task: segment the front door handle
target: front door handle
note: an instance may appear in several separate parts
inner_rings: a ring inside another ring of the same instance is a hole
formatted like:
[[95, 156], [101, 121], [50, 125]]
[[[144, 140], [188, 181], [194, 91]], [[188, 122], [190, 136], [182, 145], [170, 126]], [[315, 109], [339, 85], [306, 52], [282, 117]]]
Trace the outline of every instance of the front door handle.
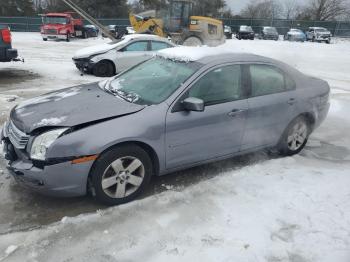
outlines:
[[296, 103], [296, 99], [294, 98], [290, 98], [292, 99], [289, 99], [287, 103], [290, 105], [294, 105]]
[[247, 110], [241, 109], [236, 109], [232, 110], [232, 111], [228, 113], [228, 116], [232, 117], [236, 117], [236, 116], [241, 114], [245, 112]]

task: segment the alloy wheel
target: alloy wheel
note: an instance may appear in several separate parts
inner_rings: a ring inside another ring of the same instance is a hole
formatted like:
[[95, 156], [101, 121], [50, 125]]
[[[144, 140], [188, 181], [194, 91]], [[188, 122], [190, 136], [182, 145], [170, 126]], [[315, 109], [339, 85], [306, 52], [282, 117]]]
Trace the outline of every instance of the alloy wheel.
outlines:
[[307, 139], [308, 131], [308, 129], [306, 123], [302, 121], [298, 121], [290, 130], [287, 138], [288, 148], [293, 151], [296, 151], [300, 149], [304, 144]]
[[102, 188], [105, 194], [112, 198], [117, 198], [119, 199], [127, 197], [134, 193], [141, 185], [144, 179], [145, 175], [145, 168], [142, 162], [136, 157], [125, 157], [119, 158], [110, 164], [106, 169], [102, 177]]

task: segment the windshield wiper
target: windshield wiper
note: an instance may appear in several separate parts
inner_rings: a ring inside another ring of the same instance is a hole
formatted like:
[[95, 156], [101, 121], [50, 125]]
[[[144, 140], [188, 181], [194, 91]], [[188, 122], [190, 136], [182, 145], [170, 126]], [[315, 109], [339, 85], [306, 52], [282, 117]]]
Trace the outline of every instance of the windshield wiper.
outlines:
[[107, 89], [110, 93], [114, 94], [128, 102], [133, 103], [137, 102], [140, 98], [140, 96], [135, 93], [130, 93], [120, 90]]

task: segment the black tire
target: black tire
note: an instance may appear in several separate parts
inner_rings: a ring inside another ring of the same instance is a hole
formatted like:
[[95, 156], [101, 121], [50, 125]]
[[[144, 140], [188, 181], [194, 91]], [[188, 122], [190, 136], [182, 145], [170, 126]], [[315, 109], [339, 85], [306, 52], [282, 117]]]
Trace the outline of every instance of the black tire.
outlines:
[[326, 41], [327, 44], [330, 44], [331, 42], [330, 38], [329, 40]]
[[[131, 201], [137, 198], [145, 190], [148, 185], [153, 174], [153, 167], [151, 159], [147, 152], [140, 147], [136, 145], [126, 145], [122, 146], [116, 147], [104, 153], [97, 159], [92, 168], [90, 174], [92, 185], [94, 189], [95, 195], [96, 200], [104, 204], [109, 205], [117, 205], [126, 203]], [[113, 162], [124, 157], [133, 157], [141, 161], [143, 166], [144, 174], [143, 179], [141, 185], [137, 189], [137, 190], [129, 195], [122, 198], [113, 198], [108, 195], [102, 187], [102, 183], [103, 177], [105, 172]]]
[[105, 60], [98, 62], [93, 68], [93, 73], [95, 76], [102, 77], [110, 77], [114, 75], [115, 74], [114, 69], [112, 62]]
[[[307, 143], [309, 136], [311, 132], [310, 125], [306, 118], [302, 116], [300, 116], [293, 120], [288, 126], [284, 132], [281, 138], [277, 147], [277, 149], [281, 155], [286, 156], [292, 156], [300, 153], [304, 148]], [[288, 142], [289, 136], [291, 136], [291, 132], [293, 132], [293, 128], [299, 123], [305, 125], [306, 129], [306, 134], [304, 142], [300, 143], [296, 149], [292, 149], [290, 144]]]
[[66, 42], [70, 42], [70, 33], [68, 32], [66, 36]]
[[82, 33], [82, 38], [85, 39], [89, 38], [89, 33], [88, 35], [87, 31], [84, 30]]
[[47, 41], [48, 39], [47, 38], [43, 38], [43, 41]]

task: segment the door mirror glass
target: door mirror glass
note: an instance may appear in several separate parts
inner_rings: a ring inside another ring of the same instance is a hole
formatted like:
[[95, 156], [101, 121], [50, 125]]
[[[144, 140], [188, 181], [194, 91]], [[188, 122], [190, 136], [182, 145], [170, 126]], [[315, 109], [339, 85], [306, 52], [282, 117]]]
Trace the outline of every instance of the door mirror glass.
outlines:
[[188, 97], [190, 98], [187, 98], [182, 102], [185, 110], [188, 111], [203, 112], [205, 107], [204, 105], [204, 101], [201, 99], [196, 98], [192, 97]]

